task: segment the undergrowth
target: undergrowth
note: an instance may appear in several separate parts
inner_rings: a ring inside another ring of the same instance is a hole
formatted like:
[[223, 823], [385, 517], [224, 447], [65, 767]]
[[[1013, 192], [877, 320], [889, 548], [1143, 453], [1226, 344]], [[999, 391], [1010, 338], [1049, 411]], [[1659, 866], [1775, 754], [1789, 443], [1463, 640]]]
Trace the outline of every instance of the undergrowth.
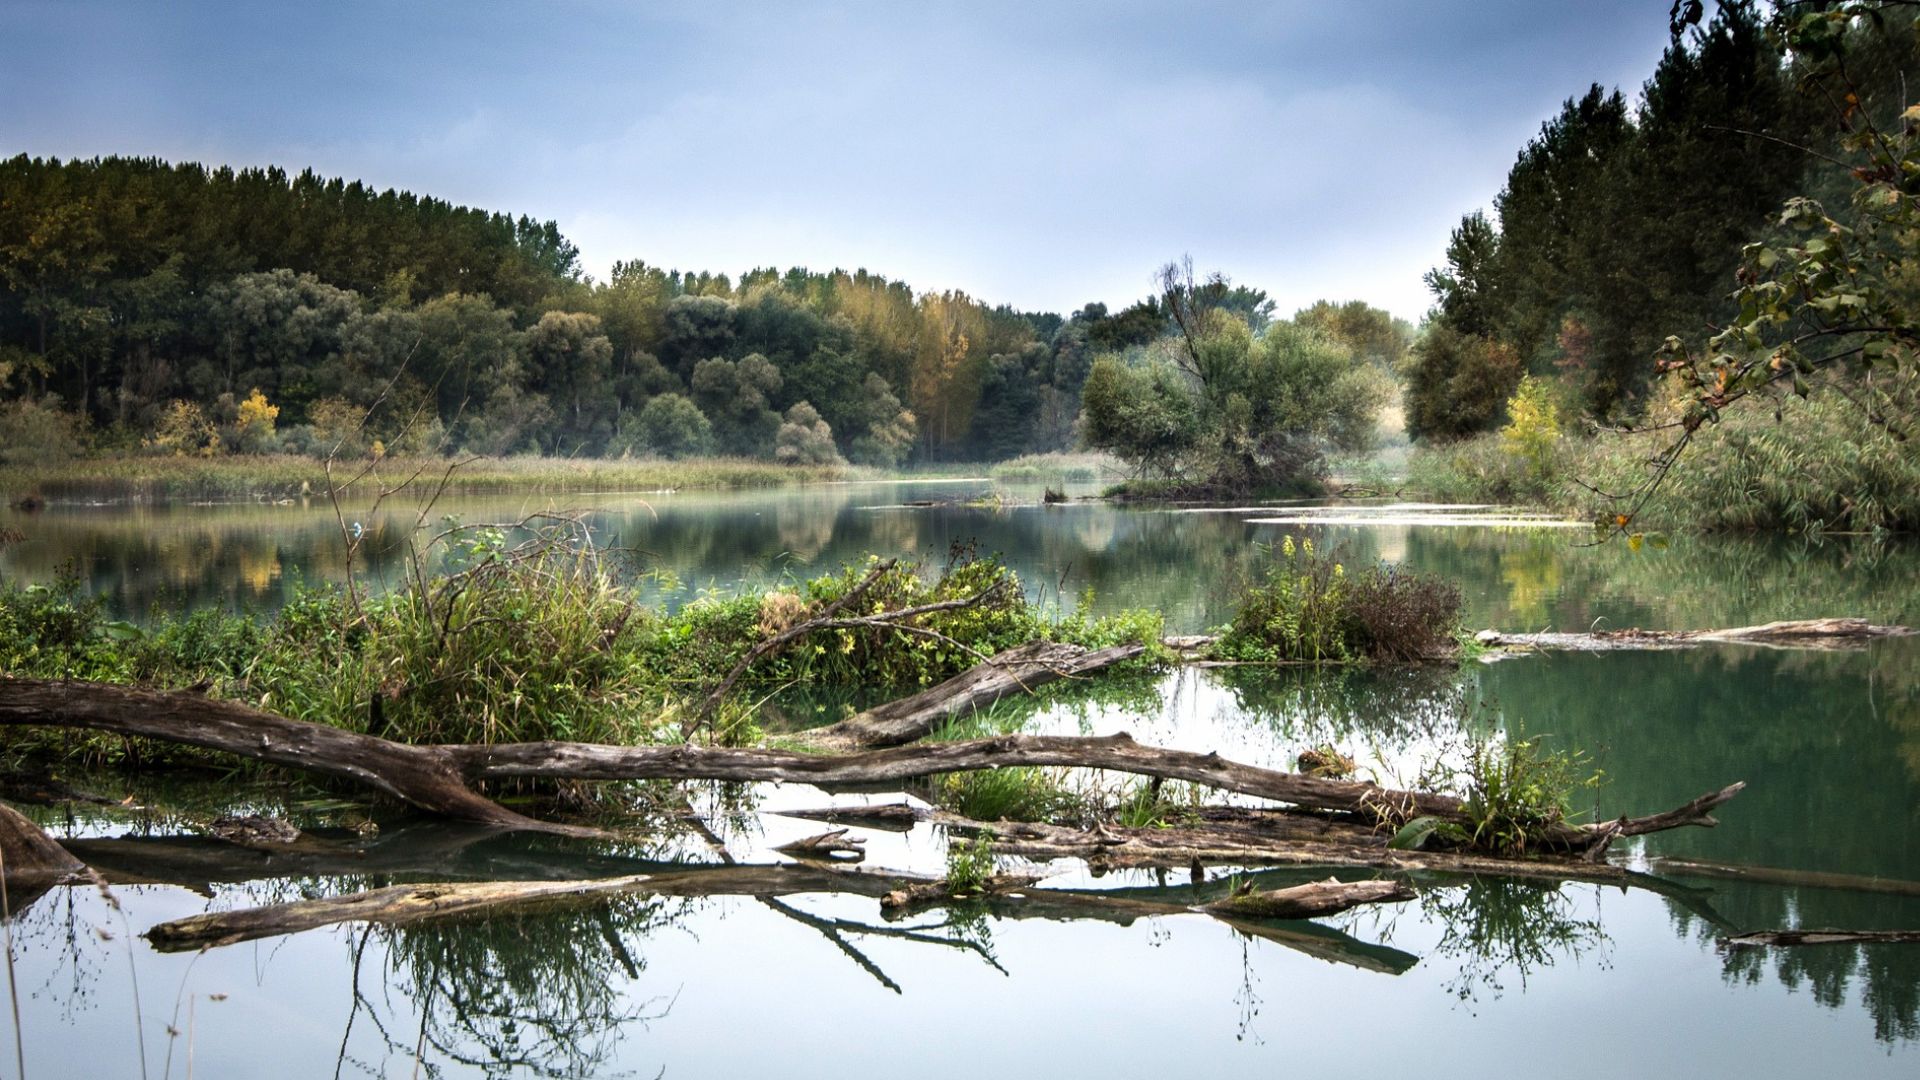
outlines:
[[1406, 662], [1452, 656], [1460, 629], [1461, 598], [1457, 588], [1441, 579], [1386, 565], [1370, 565], [1352, 573], [1333, 555], [1316, 550], [1312, 540], [1286, 537], [1278, 548], [1262, 545], [1245, 579], [1238, 583], [1234, 617], [1214, 648], [1217, 657], [1256, 662], [1350, 663], [1368, 661]]
[[[554, 537], [509, 549], [498, 530], [457, 531], [448, 571], [400, 591], [369, 597], [334, 587], [305, 590], [270, 620], [204, 610], [182, 617], [160, 615], [142, 625], [111, 619], [101, 598], [86, 595], [71, 575], [52, 585], [0, 586], [0, 674], [179, 688], [190, 686], [296, 718], [416, 743], [484, 743], [551, 739], [617, 743], [678, 741], [682, 718], [758, 644], [820, 614], [877, 571], [866, 592], [836, 615], [853, 624], [813, 630], [752, 665], [710, 725], [720, 742], [757, 739], [753, 703], [779, 687], [797, 684], [906, 692], [946, 678], [1005, 648], [1040, 638], [1100, 647], [1126, 641], [1159, 642], [1160, 618], [1150, 613], [1053, 618], [1027, 600], [1017, 577], [1000, 562], [960, 548], [937, 575], [907, 563], [881, 570], [876, 559], [764, 594], [711, 595], [669, 614], [646, 604], [608, 572], [593, 548]], [[3, 736], [15, 751], [88, 740], [77, 733], [12, 729]], [[949, 602], [955, 605], [897, 622], [871, 621], [882, 612]], [[118, 740], [95, 736], [89, 745], [103, 757]]]

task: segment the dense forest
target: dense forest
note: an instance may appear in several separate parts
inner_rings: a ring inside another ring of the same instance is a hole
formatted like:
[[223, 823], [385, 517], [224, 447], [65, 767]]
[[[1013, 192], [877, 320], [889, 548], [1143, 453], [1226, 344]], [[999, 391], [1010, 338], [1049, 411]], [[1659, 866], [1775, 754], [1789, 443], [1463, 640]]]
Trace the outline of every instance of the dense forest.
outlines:
[[[1092, 303], [1066, 317], [990, 306], [960, 292], [927, 292], [866, 272], [753, 269], [736, 278], [618, 262], [605, 282], [587, 279], [557, 226], [313, 175], [112, 158], [69, 162], [21, 157], [0, 164], [0, 364], [15, 456], [51, 453], [84, 442], [100, 449], [173, 453], [371, 451], [680, 456], [719, 453], [814, 463], [839, 457], [887, 467], [913, 459], [989, 460], [1074, 446], [1083, 385], [1098, 355], [1138, 351], [1176, 329], [1158, 296], [1116, 313]], [[1265, 293], [1215, 280], [1204, 299], [1258, 333], [1274, 319]], [[1327, 306], [1305, 314], [1335, 327]]]
[[1117, 312], [1095, 302], [1064, 316], [990, 305], [960, 291], [926, 292], [866, 271], [754, 268], [734, 277], [618, 261], [605, 281], [590, 278], [556, 225], [314, 175], [118, 158], [70, 161], [15, 157], [0, 166], [0, 464], [87, 453], [518, 454], [588, 457], [729, 455], [803, 464], [983, 461], [1084, 447], [1110, 453], [1165, 489], [1199, 493], [1312, 487], [1334, 454], [1369, 450], [1383, 409], [1400, 397], [1408, 436], [1433, 447], [1506, 427], [1537, 492], [1570, 418], [1636, 423], [1660, 406], [1655, 360], [1673, 334], [1698, 347], [1756, 305], [1750, 245], [1783, 232], [1782, 202], [1803, 193], [1843, 212], [1864, 181], [1854, 144], [1862, 130], [1904, 131], [1902, 77], [1917, 56], [1913, 31], [1815, 11], [1811, 24], [1845, 63], [1808, 75], [1809, 46], [1784, 47], [1780, 20], [1752, 4], [1732, 2], [1675, 26], [1674, 40], [1635, 101], [1597, 85], [1570, 99], [1520, 152], [1489, 214], [1467, 214], [1428, 280], [1437, 302], [1418, 330], [1365, 303], [1317, 303], [1282, 319], [1265, 291], [1169, 263], [1151, 295]]
[[1699, 342], [1736, 317], [1744, 246], [1775, 231], [1788, 196], [1809, 195], [1842, 212], [1859, 180], [1843, 148], [1849, 135], [1871, 125], [1898, 131], [1905, 104], [1902, 73], [1915, 66], [1915, 34], [1897, 18], [1835, 22], [1831, 39], [1845, 42], [1844, 83], [1788, 50], [1757, 4], [1723, 2], [1710, 20], [1689, 29], [1677, 19], [1675, 38], [1633, 105], [1618, 91], [1595, 86], [1568, 100], [1521, 151], [1494, 203], [1495, 214], [1469, 213], [1452, 233], [1444, 265], [1427, 275], [1437, 303], [1406, 368], [1406, 420], [1414, 437], [1442, 441], [1493, 429], [1509, 418], [1506, 404], [1526, 374], [1553, 382], [1564, 407], [1606, 420], [1643, 414], [1657, 354], [1670, 334]]

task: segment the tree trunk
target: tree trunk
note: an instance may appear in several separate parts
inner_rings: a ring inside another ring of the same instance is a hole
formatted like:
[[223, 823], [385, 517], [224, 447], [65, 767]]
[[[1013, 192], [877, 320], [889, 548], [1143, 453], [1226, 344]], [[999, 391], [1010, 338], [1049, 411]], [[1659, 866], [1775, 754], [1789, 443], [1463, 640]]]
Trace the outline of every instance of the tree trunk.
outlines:
[[922, 739], [949, 720], [986, 707], [1010, 695], [1025, 693], [1060, 679], [1080, 678], [1143, 655], [1146, 647], [1134, 643], [1095, 651], [1071, 644], [1034, 642], [1001, 652], [989, 660], [920, 693], [870, 709], [846, 720], [799, 734], [798, 743], [812, 749], [842, 751], [896, 746]]
[[[946, 773], [1026, 766], [1102, 769], [1190, 782], [1309, 809], [1353, 814], [1365, 821], [1389, 824], [1425, 815], [1465, 822], [1465, 807], [1453, 796], [1389, 789], [1370, 783], [1327, 779], [1240, 764], [1217, 755], [1139, 745], [1126, 733], [1097, 737], [1011, 735], [951, 743], [919, 744], [838, 756], [813, 755], [773, 749], [682, 746], [631, 747], [554, 741], [489, 745], [411, 746], [275, 715], [190, 692], [161, 692], [90, 683], [0, 679], [0, 724], [68, 726], [174, 741], [365, 783], [431, 813], [500, 827], [604, 838], [602, 830], [537, 821], [509, 810], [472, 791], [468, 783], [498, 779], [795, 781], [820, 786], [882, 785]], [[1710, 811], [1736, 794], [1745, 784], [1735, 784], [1660, 815], [1561, 828], [1544, 839], [1548, 845], [1597, 857], [1614, 838], [1683, 826], [1717, 824]]]
[[86, 871], [85, 865], [49, 836], [35, 823], [10, 806], [0, 803], [0, 877], [8, 888], [32, 889], [64, 881]]
[[1305, 919], [1335, 914], [1363, 904], [1414, 899], [1417, 893], [1405, 882], [1394, 880], [1373, 880], [1345, 882], [1329, 878], [1323, 881], [1283, 889], [1261, 892], [1253, 891], [1204, 905], [1199, 909], [1211, 914], [1232, 918]]
[[1718, 939], [1720, 945], [1731, 947], [1831, 945], [1836, 944], [1920, 944], [1920, 930], [1837, 930], [1822, 929], [1765, 931], [1726, 936]]

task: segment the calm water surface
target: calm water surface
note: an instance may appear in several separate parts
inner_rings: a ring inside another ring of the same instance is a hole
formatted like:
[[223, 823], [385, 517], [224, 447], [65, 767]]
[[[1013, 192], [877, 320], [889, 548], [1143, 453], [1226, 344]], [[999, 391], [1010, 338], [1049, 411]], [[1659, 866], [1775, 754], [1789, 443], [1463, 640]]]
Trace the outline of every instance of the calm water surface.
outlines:
[[[239, 806], [286, 812], [312, 827], [347, 826], [352, 810], [325, 799], [261, 791], [206, 805], [208, 787], [153, 790], [98, 776], [89, 785], [169, 812], [39, 812], [58, 834], [98, 838], [88, 861], [157, 883], [116, 887], [117, 911], [92, 890], [58, 891], [14, 907], [14, 948], [29, 1076], [140, 1075], [193, 1075], [398, 1076], [426, 1075], [1164, 1076], [1377, 1071], [1457, 1077], [1525, 1067], [1558, 1076], [1912, 1076], [1920, 1062], [1920, 947], [1721, 952], [1713, 939], [1732, 928], [1920, 926], [1920, 901], [1875, 893], [1671, 878], [1661, 891], [1435, 878], [1417, 901], [1254, 938], [1198, 915], [1037, 918], [1016, 909], [932, 913], [890, 923], [869, 896], [634, 898], [594, 911], [398, 932], [350, 926], [182, 956], [154, 953], [137, 933], [165, 918], [408, 880], [602, 875], [716, 861], [708, 848], [679, 841], [595, 849], [548, 839], [486, 836], [393, 818], [343, 866], [209, 861], [192, 823]], [[1591, 548], [1585, 531], [1510, 523], [1440, 524], [1430, 514], [1264, 506], [1201, 512], [1011, 501], [967, 504], [992, 490], [965, 483], [837, 486], [764, 493], [445, 500], [429, 516], [508, 522], [545, 509], [587, 509], [600, 542], [630, 551], [643, 588], [666, 603], [823, 572], [870, 552], [942, 562], [956, 542], [1003, 554], [1043, 604], [1160, 608], [1174, 631], [1199, 631], [1226, 618], [1220, 588], [1258, 543], [1305, 535], [1357, 562], [1384, 558], [1459, 580], [1472, 624], [1515, 629], [1726, 625], [1825, 614], [1920, 622], [1920, 549], [1858, 541], [1815, 543], [1696, 539]], [[1527, 658], [1455, 673], [1183, 671], [1038, 710], [1032, 730], [1108, 733], [1281, 765], [1305, 746], [1333, 740], [1391, 780], [1479, 725], [1543, 735], [1588, 752], [1611, 781], [1594, 795], [1602, 814], [1659, 810], [1738, 778], [1751, 782], [1714, 829], [1665, 834], [1625, 851], [1920, 881], [1920, 648], [1909, 640], [1833, 655], [1744, 648]], [[343, 575], [345, 543], [329, 506], [74, 507], [0, 518], [28, 539], [0, 553], [0, 575], [44, 581], [69, 571], [127, 616], [205, 604], [267, 612], [302, 585]], [[820, 828], [770, 811], [863, 798], [772, 786], [702, 793], [699, 805], [739, 862], [777, 862], [770, 848]], [[1064, 863], [1052, 884], [1187, 905], [1215, 889], [1182, 873], [1091, 875]], [[368, 576], [398, 580], [416, 510], [347, 515], [370, 534]], [[869, 833], [869, 866], [938, 871], [945, 837], [927, 829]], [[786, 709], [835, 711], [846, 703], [794, 701]], [[1325, 875], [1269, 873], [1271, 885]]]

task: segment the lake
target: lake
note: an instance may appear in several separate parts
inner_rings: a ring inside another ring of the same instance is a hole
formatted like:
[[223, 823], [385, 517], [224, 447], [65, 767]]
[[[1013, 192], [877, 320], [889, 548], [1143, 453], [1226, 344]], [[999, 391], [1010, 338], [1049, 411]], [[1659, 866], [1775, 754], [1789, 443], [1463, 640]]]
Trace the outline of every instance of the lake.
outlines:
[[[696, 787], [692, 804], [715, 835], [610, 845], [481, 833], [382, 813], [377, 836], [355, 834], [359, 810], [327, 792], [165, 778], [75, 775], [73, 782], [131, 806], [30, 810], [58, 836], [86, 839], [88, 862], [154, 883], [60, 890], [22, 904], [9, 924], [28, 1076], [532, 1076], [1157, 1075], [1377, 1072], [1451, 1076], [1525, 1068], [1552, 1076], [1912, 1076], [1920, 1062], [1920, 947], [1888, 946], [1725, 951], [1714, 940], [1731, 929], [1920, 927], [1920, 899], [1882, 892], [1744, 883], [1662, 872], [1662, 891], [1496, 879], [1422, 879], [1422, 898], [1250, 936], [1202, 915], [1141, 916], [1118, 906], [1055, 913], [993, 905], [886, 920], [872, 896], [817, 892], [777, 896], [633, 897], [589, 910], [402, 931], [351, 925], [184, 955], [155, 953], [138, 933], [164, 919], [412, 880], [601, 876], [715, 864], [780, 862], [771, 848], [822, 828], [775, 812], [869, 799], [790, 786]], [[1458, 581], [1471, 625], [1512, 630], [1722, 626], [1833, 614], [1920, 623], [1920, 547], [1858, 539], [1677, 538], [1595, 544], [1592, 530], [1468, 509], [1307, 504], [1188, 509], [1038, 502], [1038, 492], [965, 482], [832, 485], [751, 493], [445, 498], [423, 516], [509, 523], [546, 511], [578, 510], [650, 597], [673, 606], [715, 589], [764, 588], [874, 554], [943, 563], [956, 545], [1001, 554], [1044, 605], [1159, 608], [1173, 632], [1198, 632], [1227, 619], [1225, 585], [1259, 544], [1305, 536], [1353, 564], [1382, 558]], [[1137, 739], [1285, 767], [1302, 748], [1332, 741], [1391, 781], [1478, 729], [1496, 728], [1583, 750], [1608, 779], [1593, 796], [1601, 815], [1656, 812], [1738, 779], [1751, 786], [1717, 814], [1724, 824], [1630, 841], [1615, 857], [1653, 871], [1664, 856], [1920, 882], [1920, 640], [1833, 654], [1741, 647], [1529, 657], [1444, 671], [1184, 670], [1035, 708], [1029, 730], [1093, 734], [1129, 730]], [[72, 576], [129, 619], [204, 604], [262, 613], [347, 570], [343, 524], [365, 534], [363, 579], [400, 583], [419, 508], [294, 505], [75, 506], [0, 517], [27, 539], [0, 552], [0, 574], [17, 582]], [[194, 835], [197, 824], [236, 809], [280, 813], [335, 835], [352, 857], [326, 865], [234, 860]], [[1062, 862], [1048, 885], [1182, 906], [1224, 889], [1226, 873], [1105, 873]], [[925, 824], [905, 833], [865, 830], [869, 866], [939, 872], [946, 838]], [[769, 707], [826, 719], [857, 704], [794, 693]], [[1328, 876], [1325, 870], [1263, 872], [1268, 886]]]

